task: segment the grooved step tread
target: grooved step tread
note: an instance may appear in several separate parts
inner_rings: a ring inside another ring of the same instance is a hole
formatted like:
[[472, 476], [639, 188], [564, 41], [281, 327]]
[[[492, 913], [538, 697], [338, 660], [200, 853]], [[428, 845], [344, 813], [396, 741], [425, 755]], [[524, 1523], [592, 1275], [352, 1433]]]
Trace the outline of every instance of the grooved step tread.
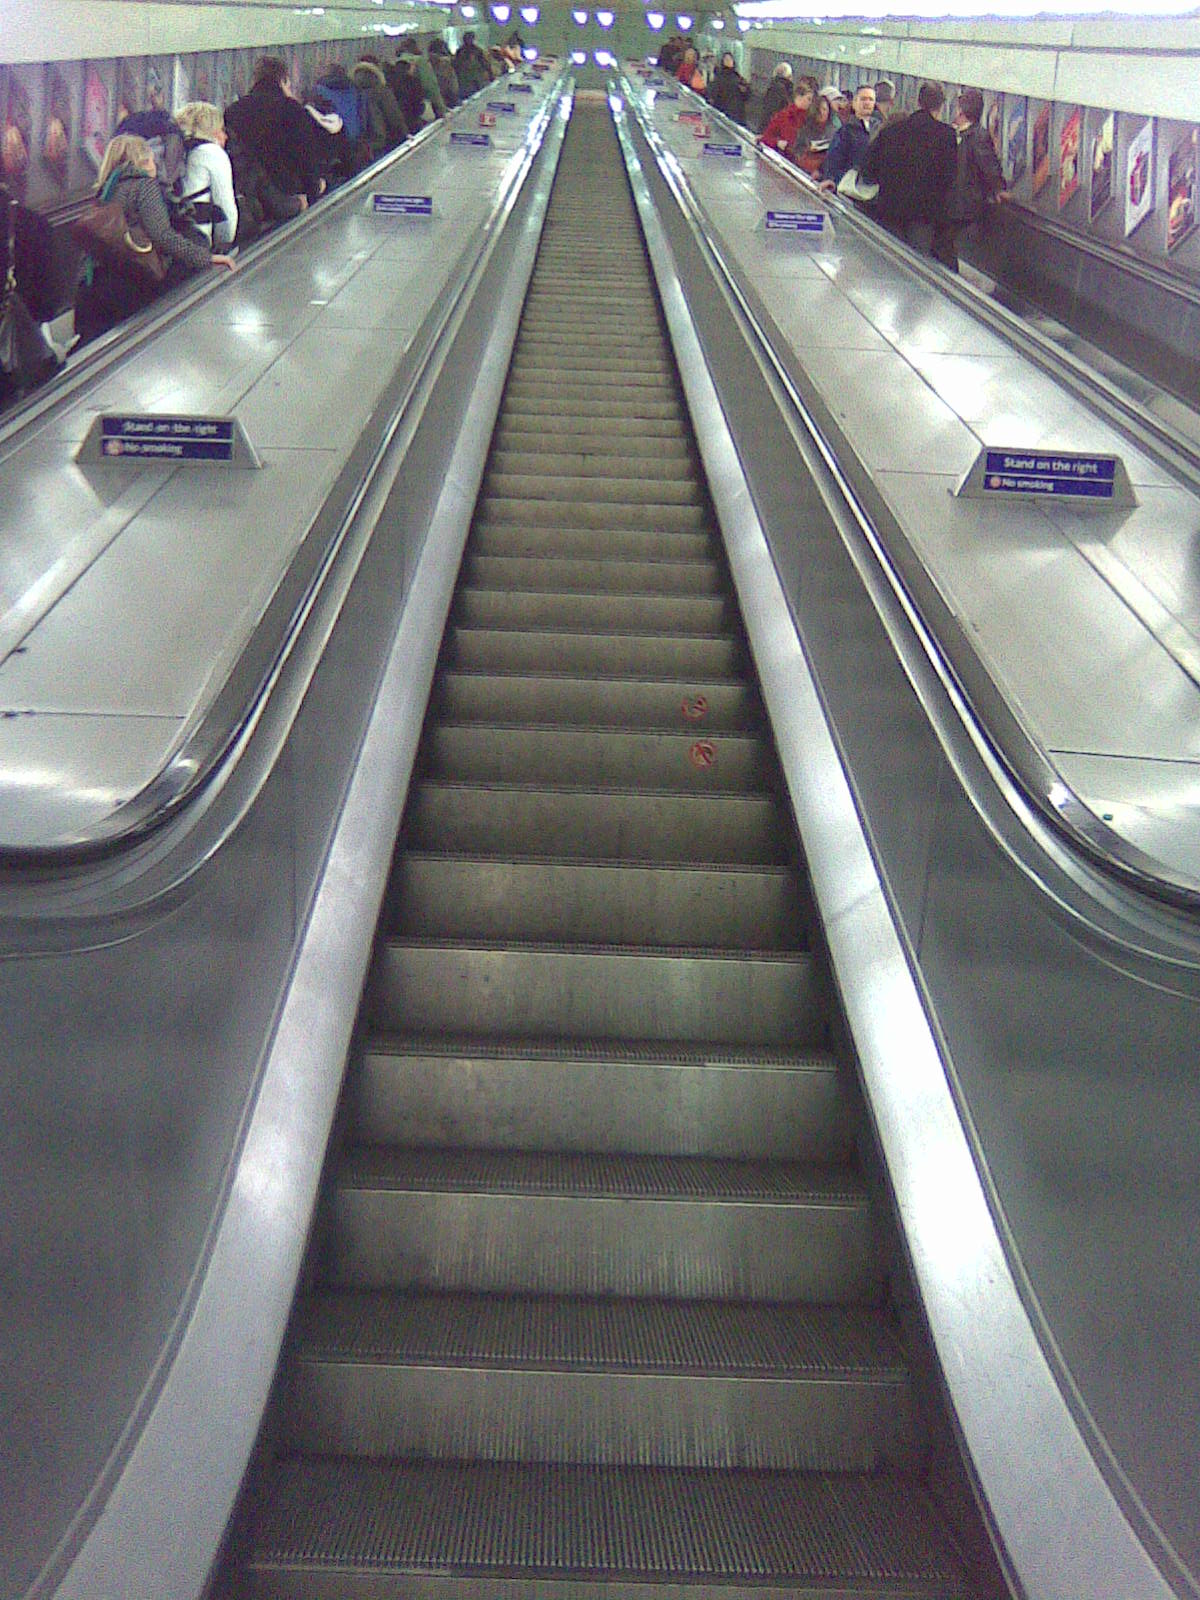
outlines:
[[790, 1204], [837, 1209], [867, 1210], [871, 1205], [862, 1180], [853, 1169], [791, 1162], [770, 1162], [699, 1156], [640, 1155], [449, 1148], [405, 1148], [390, 1146], [357, 1146], [348, 1153], [335, 1178], [337, 1188], [387, 1191], [557, 1196], [691, 1202]]
[[475, 1365], [639, 1372], [687, 1372], [741, 1376], [869, 1377], [881, 1382], [907, 1378], [907, 1367], [884, 1312], [872, 1308], [780, 1303], [598, 1298], [570, 1296], [343, 1290], [318, 1292], [301, 1303], [295, 1353], [302, 1359], [347, 1362]]
[[756, 1586], [777, 1584], [803, 1594], [901, 1596], [961, 1600], [968, 1586], [962, 1561], [920, 1487], [902, 1473], [844, 1474], [763, 1471], [731, 1473], [693, 1468], [466, 1462], [370, 1462], [327, 1457], [283, 1461], [274, 1471], [255, 1533], [250, 1575], [278, 1568], [291, 1587], [259, 1593], [295, 1593], [305, 1571], [343, 1569], [363, 1577], [447, 1572], [604, 1581], [707, 1579]]
[[774, 1067], [828, 1074], [837, 1071], [835, 1061], [828, 1052], [701, 1044], [686, 1041], [624, 1040], [617, 1041], [570, 1038], [503, 1040], [481, 1035], [413, 1034], [375, 1032], [369, 1036], [368, 1050], [377, 1054], [432, 1056], [448, 1059], [517, 1060], [611, 1062], [625, 1064], [738, 1068]]

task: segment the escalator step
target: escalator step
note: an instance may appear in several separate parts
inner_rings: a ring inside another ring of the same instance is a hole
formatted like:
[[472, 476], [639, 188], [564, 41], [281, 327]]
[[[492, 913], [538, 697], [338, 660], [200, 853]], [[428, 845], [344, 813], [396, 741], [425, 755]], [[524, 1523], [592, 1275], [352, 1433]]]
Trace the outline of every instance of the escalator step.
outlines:
[[611, 1044], [560, 1039], [505, 1041], [487, 1037], [395, 1034], [370, 1037], [349, 1083], [353, 1133], [363, 1143], [590, 1153], [692, 1155], [832, 1164], [849, 1160], [856, 1128], [856, 1109], [848, 1076], [830, 1055], [816, 1052], [699, 1048], [674, 1041], [649, 1043], [626, 1040]]
[[860, 1180], [849, 1170], [808, 1165], [681, 1157], [385, 1147], [355, 1147], [337, 1172], [328, 1206], [325, 1283], [334, 1287], [667, 1298], [804, 1300], [839, 1304], [878, 1304], [885, 1276], [870, 1203]]
[[393, 936], [444, 939], [514, 940], [635, 946], [698, 945], [714, 949], [803, 949], [808, 941], [796, 875], [781, 867], [740, 868], [518, 859], [405, 851], [397, 863], [387, 897], [397, 909], [387, 920], [386, 931]]
[[557, 856], [654, 861], [776, 863], [788, 861], [791, 847], [787, 826], [770, 794], [653, 792], [648, 790], [518, 784], [469, 783], [424, 778], [413, 788], [406, 815], [406, 836], [413, 845], [456, 851], [479, 849], [494, 853], [542, 855], [551, 839]]
[[289, 1396], [286, 1448], [321, 1454], [567, 1462], [869, 1472], [885, 1466], [913, 1466], [918, 1441], [908, 1371], [881, 1312], [828, 1306], [547, 1297], [365, 1293], [317, 1294], [301, 1307]]
[[249, 1573], [257, 1600], [356, 1600], [423, 1595], [485, 1596], [506, 1594], [500, 1583], [540, 1579], [539, 1600], [564, 1600], [614, 1584], [649, 1584], [662, 1600], [694, 1596], [705, 1579], [765, 1597], [833, 1597], [848, 1600], [961, 1600], [967, 1584], [959, 1555], [935, 1519], [923, 1491], [906, 1477], [767, 1472], [732, 1474], [704, 1470], [469, 1462], [373, 1462], [322, 1458], [281, 1463]]

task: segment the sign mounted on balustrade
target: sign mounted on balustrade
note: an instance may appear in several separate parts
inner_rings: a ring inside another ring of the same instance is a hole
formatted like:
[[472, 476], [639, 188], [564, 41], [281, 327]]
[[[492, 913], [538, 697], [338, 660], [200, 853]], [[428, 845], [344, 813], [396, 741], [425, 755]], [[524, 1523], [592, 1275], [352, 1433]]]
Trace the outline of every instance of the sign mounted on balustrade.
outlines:
[[826, 213], [818, 211], [767, 210], [764, 222], [765, 232], [787, 235], [798, 235], [819, 236], [824, 233], [827, 219]]
[[373, 211], [376, 215], [430, 218], [433, 214], [433, 197], [428, 195], [412, 195], [377, 193], [372, 196]]
[[507, 86], [507, 91], [512, 94], [516, 94], [533, 95], [533, 85], [526, 83], [509, 83]]
[[477, 132], [455, 131], [450, 134], [450, 146], [462, 149], [490, 150], [492, 146], [490, 134], [485, 131]]
[[491, 113], [508, 116], [516, 114], [516, 106], [510, 102], [504, 101], [489, 100], [486, 104], [486, 110]]
[[201, 464], [243, 468], [261, 468], [263, 464], [236, 418], [207, 416], [103, 414], [96, 416], [75, 458], [80, 463], [131, 464]]
[[702, 156], [727, 160], [741, 160], [743, 155], [743, 147], [736, 143], [720, 143], [708, 141], [701, 146]]
[[1135, 506], [1137, 502], [1123, 459], [1115, 455], [1052, 450], [1002, 449], [985, 447], [954, 492], [960, 497], [988, 499], [1046, 499], [1100, 509]]

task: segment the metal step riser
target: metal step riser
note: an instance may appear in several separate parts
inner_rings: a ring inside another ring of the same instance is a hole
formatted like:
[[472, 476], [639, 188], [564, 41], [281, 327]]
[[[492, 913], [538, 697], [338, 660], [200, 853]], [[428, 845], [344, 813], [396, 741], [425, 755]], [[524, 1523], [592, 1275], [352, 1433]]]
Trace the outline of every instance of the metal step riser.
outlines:
[[534, 499], [526, 497], [503, 495], [488, 490], [480, 499], [476, 517], [507, 523], [521, 522], [552, 527], [560, 523], [570, 526], [590, 528], [661, 528], [677, 531], [708, 532], [712, 526], [710, 514], [705, 506], [697, 504], [683, 505], [613, 502], [596, 504], [567, 497]]
[[776, 1584], [757, 1580], [734, 1589], [720, 1577], [636, 1582], [623, 1573], [559, 1577], [542, 1570], [535, 1576], [475, 1576], [449, 1566], [440, 1571], [416, 1570], [400, 1574], [358, 1566], [341, 1568], [290, 1562], [283, 1565], [256, 1564], [247, 1569], [245, 1600], [619, 1600], [731, 1600], [735, 1594], [738, 1600], [963, 1600], [970, 1592], [961, 1581], [925, 1582], [917, 1579], [883, 1588], [874, 1580]]
[[545, 427], [522, 428], [510, 420], [503, 421], [493, 438], [493, 449], [498, 452], [525, 453], [539, 451], [570, 458], [580, 456], [596, 461], [612, 459], [632, 465], [633, 460], [654, 468], [660, 462], [674, 470], [678, 464], [693, 465], [694, 453], [682, 425], [672, 432], [659, 431], [655, 433], [619, 431], [617, 426], [591, 419], [573, 430], [568, 424], [547, 423]]
[[388, 933], [400, 937], [489, 941], [514, 940], [642, 946], [687, 945], [718, 949], [802, 950], [807, 942], [806, 917], [795, 878], [784, 869], [735, 872], [640, 866], [593, 866], [583, 863], [531, 862], [410, 855], [401, 856], [388, 887]]
[[493, 468], [487, 474], [484, 491], [487, 498], [501, 497], [511, 499], [550, 500], [569, 505], [585, 502], [604, 508], [611, 502], [646, 506], [656, 526], [658, 508], [666, 506], [698, 506], [704, 502], [704, 489], [690, 469], [685, 468], [666, 478], [643, 479], [603, 474], [574, 476], [542, 473], [513, 473]]
[[442, 724], [429, 729], [424, 744], [428, 775], [457, 781], [515, 783], [678, 790], [689, 793], [764, 791], [774, 781], [774, 765], [766, 746], [755, 737], [721, 733], [644, 733], [625, 729], [511, 728]]
[[412, 1192], [338, 1186], [333, 1193], [326, 1282], [341, 1287], [628, 1296], [633, 1297], [802, 1300], [831, 1304], [876, 1303], [882, 1290], [880, 1255], [867, 1203], [819, 1205]]
[[607, 675], [635, 674], [639, 676], [673, 680], [682, 694], [695, 683], [712, 684], [713, 680], [732, 677], [742, 668], [742, 651], [733, 638], [701, 638], [524, 631], [452, 627], [444, 658], [449, 665], [469, 671], [521, 672], [542, 670], [549, 661], [560, 672]]
[[[566, 367], [579, 351], [578, 327], [569, 319], [541, 315], [523, 324], [517, 346], [522, 356], [554, 358]], [[636, 359], [663, 345], [661, 334], [651, 319], [610, 320], [603, 326], [594, 328], [594, 347], [616, 360], [627, 356]]]
[[325, 1454], [554, 1462], [601, 1465], [637, 1464], [720, 1469], [858, 1471], [915, 1466], [916, 1452], [911, 1393], [906, 1381], [754, 1378], [608, 1372], [573, 1373], [471, 1367], [338, 1362], [313, 1358], [294, 1363], [288, 1389], [286, 1448]]
[[792, 844], [775, 803], [767, 796], [699, 796], [554, 791], [419, 783], [409, 801], [405, 837], [416, 848], [542, 856], [551, 839], [556, 857], [749, 864], [777, 864], [787, 862]]
[[[608, 560], [580, 557], [471, 555], [463, 568], [463, 581], [475, 587], [498, 590], [505, 589], [527, 592], [610, 594], [724, 594], [726, 590], [720, 567], [712, 560], [639, 562], [629, 558]], [[647, 520], [652, 520], [656, 508], [649, 507]]]
[[590, 352], [581, 355], [577, 350], [574, 359], [565, 357], [557, 347], [544, 351], [532, 344], [519, 347], [509, 370], [512, 379], [530, 375], [538, 377], [546, 373], [578, 381], [595, 376], [634, 376], [640, 374], [669, 381], [673, 386], [677, 382], [674, 364], [667, 356], [656, 356], [644, 350], [635, 355], [632, 345], [627, 354], [603, 356]]
[[[615, 413], [604, 415], [593, 414], [565, 417], [544, 406], [539, 413], [522, 416], [527, 407], [506, 409], [495, 442], [501, 443], [511, 439], [535, 439], [538, 443], [565, 440], [599, 442], [606, 449], [613, 447], [639, 454], [657, 451], [659, 440], [668, 440], [676, 451], [682, 445], [691, 450], [691, 430], [678, 411], [665, 418], [630, 417]], [[577, 442], [567, 448], [581, 448]]]
[[473, 555], [525, 556], [542, 558], [665, 561], [717, 560], [716, 540], [706, 533], [661, 532], [650, 529], [611, 529], [549, 528], [487, 523], [474, 529], [470, 548]]
[[[517, 451], [506, 449], [495, 449], [490, 460], [490, 469], [501, 476], [551, 476], [602, 481], [609, 478], [628, 479], [632, 468], [630, 457], [617, 446], [611, 446], [608, 453], [578, 451], [567, 454], [546, 449]], [[638, 458], [636, 470], [642, 483], [676, 482], [688, 476], [695, 477], [692, 461], [682, 455], [655, 460]]]
[[375, 1027], [393, 1032], [444, 1032], [512, 1038], [546, 1037], [583, 1040], [640, 1039], [796, 1049], [822, 1043], [827, 997], [815, 963], [806, 955], [731, 956], [518, 947], [495, 949], [456, 944], [429, 945], [388, 941], [377, 954], [370, 989], [370, 1020]]
[[464, 588], [458, 591], [455, 602], [455, 620], [467, 626], [508, 630], [568, 629], [610, 634], [717, 635], [733, 632], [732, 610], [723, 598], [702, 596], [623, 596], [568, 594], [537, 594]]
[[518, 404], [531, 399], [552, 399], [569, 406], [573, 401], [601, 400], [618, 402], [628, 414], [637, 414], [643, 404], [665, 401], [678, 404], [678, 388], [674, 380], [646, 375], [631, 377], [615, 373], [576, 377], [570, 373], [558, 376], [513, 376], [506, 387], [505, 398]]
[[513, 1059], [492, 1056], [398, 1055], [368, 1047], [352, 1079], [353, 1127], [364, 1143], [447, 1147], [784, 1159], [834, 1163], [850, 1156], [856, 1121], [849, 1088], [831, 1061], [804, 1067], [621, 1061], [617, 1059]]
[[[585, 419], [622, 418], [630, 425], [630, 431], [638, 431], [632, 424], [642, 421], [665, 421], [679, 424], [681, 433], [686, 422], [683, 410], [678, 400], [656, 399], [641, 400], [635, 405], [619, 396], [603, 399], [588, 397], [571, 398], [569, 408], [577, 424]], [[506, 396], [504, 416], [508, 424], [521, 417], [536, 418], [547, 417], [561, 423], [564, 407], [564, 396]]]
[[[436, 715], [455, 722], [576, 723], [591, 726], [741, 731], [758, 725], [762, 720], [757, 698], [744, 684], [724, 684], [703, 681], [656, 683], [617, 678], [611, 681], [544, 677], [513, 677], [449, 673], [440, 677], [431, 706]], [[563, 669], [561, 658], [544, 649], [542, 660]]]

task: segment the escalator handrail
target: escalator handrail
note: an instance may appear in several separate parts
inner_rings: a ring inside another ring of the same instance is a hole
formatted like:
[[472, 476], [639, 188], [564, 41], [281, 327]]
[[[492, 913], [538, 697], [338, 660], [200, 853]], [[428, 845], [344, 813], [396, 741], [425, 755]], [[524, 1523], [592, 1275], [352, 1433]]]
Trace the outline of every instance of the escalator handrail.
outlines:
[[[1191, 914], [1200, 911], [1200, 883], [1172, 870], [1116, 832], [1091, 810], [1061, 774], [1035, 735], [1018, 717], [947, 607], [935, 621], [929, 614], [936, 602], [931, 584], [923, 598], [914, 592], [866, 505], [843, 471], [820, 423], [798, 390], [719, 247], [705, 234], [702, 214], [686, 181], [678, 187], [685, 212], [701, 233], [730, 290], [761, 340], [778, 377], [833, 472], [855, 518], [902, 603], [922, 620], [919, 632], [927, 650], [936, 653], [935, 668], [957, 686], [957, 697], [975, 743], [998, 760], [1029, 806], [1071, 850], [1104, 875], [1161, 905]], [[894, 254], [906, 266], [922, 267], [910, 250], [839, 202], [837, 212], [861, 229], [870, 228], [871, 243], [896, 246]], [[958, 284], [956, 277], [935, 264], [933, 272], [921, 274], [939, 291]], [[791, 163], [759, 149], [758, 154], [792, 179], [803, 179]], [[655, 128], [642, 122], [647, 137], [661, 158], [674, 161]], [[723, 117], [724, 125], [746, 142], [746, 129]], [[627, 79], [622, 79], [628, 96], [635, 99]], [[972, 290], [973, 298], [989, 303]]]
[[[526, 159], [514, 163], [487, 217], [412, 340], [396, 380], [385, 391], [359, 444], [362, 460], [353, 452], [343, 473], [310, 524], [310, 532], [333, 502], [336, 521], [325, 541], [304, 538], [263, 605], [237, 660], [209, 697], [196, 708], [155, 779], [79, 837], [49, 846], [19, 846], [0, 842], [0, 874], [11, 876], [31, 870], [39, 874], [122, 855], [156, 832], [213, 783], [256, 715], [320, 590], [340, 557], [346, 536], [462, 294], [487, 253], [496, 230], [503, 225], [568, 75], [564, 67], [556, 76], [523, 139]], [[374, 181], [391, 155], [364, 172], [340, 193], [349, 201]], [[138, 344], [186, 311], [199, 296], [194, 295], [142, 330]], [[293, 239], [302, 217], [292, 221], [266, 241], [277, 248]], [[440, 122], [422, 131], [421, 140], [437, 132]]]

